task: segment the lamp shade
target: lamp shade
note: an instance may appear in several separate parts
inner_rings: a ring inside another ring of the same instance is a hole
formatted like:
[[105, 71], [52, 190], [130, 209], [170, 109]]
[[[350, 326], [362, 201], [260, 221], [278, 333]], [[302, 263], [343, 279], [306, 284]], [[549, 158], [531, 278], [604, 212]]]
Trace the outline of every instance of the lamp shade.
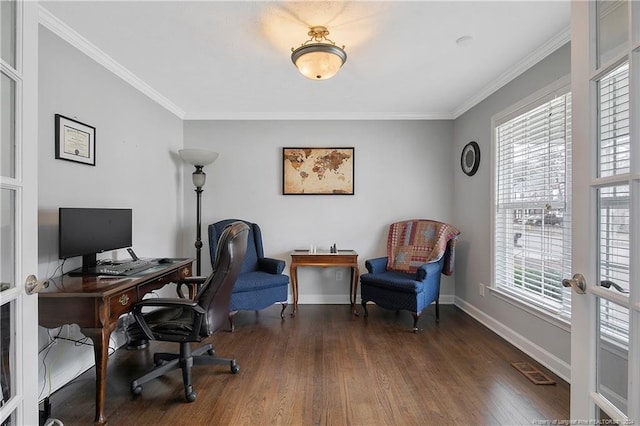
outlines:
[[324, 80], [335, 76], [346, 60], [346, 52], [338, 46], [324, 43], [314, 43], [302, 46], [292, 52], [292, 61], [301, 73], [306, 77], [313, 80]]
[[178, 151], [181, 158], [186, 162], [195, 166], [205, 166], [214, 162], [218, 158], [219, 153], [204, 149], [182, 149]]
[[192, 174], [192, 181], [195, 187], [197, 188], [201, 188], [205, 185], [206, 181], [206, 175], [202, 170], [202, 166], [196, 166], [198, 169], [193, 173]]

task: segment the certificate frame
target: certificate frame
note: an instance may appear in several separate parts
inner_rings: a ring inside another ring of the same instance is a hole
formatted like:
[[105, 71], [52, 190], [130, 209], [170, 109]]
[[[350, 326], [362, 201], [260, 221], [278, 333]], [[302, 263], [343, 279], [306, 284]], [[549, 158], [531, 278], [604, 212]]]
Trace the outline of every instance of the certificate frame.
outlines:
[[283, 168], [282, 177], [282, 195], [354, 195], [354, 181], [355, 147], [283, 147], [282, 152], [282, 164]]
[[59, 114], [55, 114], [55, 158], [80, 163], [95, 166], [96, 162], [95, 148], [96, 128], [86, 124]]

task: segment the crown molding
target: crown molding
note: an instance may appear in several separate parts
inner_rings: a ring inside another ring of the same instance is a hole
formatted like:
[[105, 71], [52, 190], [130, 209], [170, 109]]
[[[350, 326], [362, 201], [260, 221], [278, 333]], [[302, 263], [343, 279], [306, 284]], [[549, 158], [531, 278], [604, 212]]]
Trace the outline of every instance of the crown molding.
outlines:
[[184, 119], [185, 114], [183, 110], [158, 92], [133, 73], [124, 67], [115, 60], [52, 14], [40, 4], [39, 9], [39, 23], [46, 28], [111, 72], [154, 101], [178, 117]]
[[227, 114], [213, 113], [201, 113], [185, 114], [183, 120], [245, 120], [249, 121], [254, 120], [451, 120], [455, 117], [448, 113], [431, 113], [405, 114], [392, 112], [372, 113], [341, 113], [337, 112], [321, 113], [280, 112], [268, 113], [255, 112], [253, 113], [231, 113]]
[[182, 120], [318, 120], [453, 120], [457, 118], [523, 73], [570, 40], [570, 28], [565, 29], [482, 89], [475, 95], [451, 112], [400, 113], [394, 112], [366, 113], [340, 113], [336, 112], [316, 113], [283, 112], [223, 113], [213, 112], [187, 113], [100, 49], [52, 14], [43, 5], [39, 5], [39, 23], [80, 51]]
[[567, 27], [553, 37], [543, 45], [538, 48], [525, 58], [507, 71], [502, 74], [495, 80], [452, 112], [451, 116], [456, 119], [470, 109], [510, 82], [549, 55], [565, 44], [570, 41], [570, 27]]

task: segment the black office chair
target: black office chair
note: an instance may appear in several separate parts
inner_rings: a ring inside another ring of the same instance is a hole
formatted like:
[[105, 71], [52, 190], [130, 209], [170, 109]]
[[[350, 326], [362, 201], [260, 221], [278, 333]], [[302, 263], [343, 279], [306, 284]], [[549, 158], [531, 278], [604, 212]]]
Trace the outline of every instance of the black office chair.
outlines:
[[[216, 332], [227, 321], [232, 290], [243, 261], [246, 250], [249, 228], [243, 222], [234, 222], [228, 226], [220, 236], [213, 272], [209, 277], [190, 277], [176, 284], [180, 285], [184, 283], [202, 283], [194, 299], [178, 298], [166, 298], [146, 299], [135, 304], [132, 311], [136, 322], [127, 328], [131, 340], [147, 339], [180, 343], [180, 353], [154, 353], [155, 368], [139, 378], [131, 382], [131, 390], [134, 395], [139, 395], [142, 391], [142, 385], [175, 369], [182, 369], [186, 400], [190, 402], [196, 401], [196, 394], [192, 388], [191, 369], [192, 365], [229, 365], [232, 373], [236, 373], [240, 370], [235, 360], [217, 358], [211, 344], [204, 345], [192, 351], [190, 342], [198, 342]], [[149, 312], [141, 312], [148, 307], [158, 308]]]

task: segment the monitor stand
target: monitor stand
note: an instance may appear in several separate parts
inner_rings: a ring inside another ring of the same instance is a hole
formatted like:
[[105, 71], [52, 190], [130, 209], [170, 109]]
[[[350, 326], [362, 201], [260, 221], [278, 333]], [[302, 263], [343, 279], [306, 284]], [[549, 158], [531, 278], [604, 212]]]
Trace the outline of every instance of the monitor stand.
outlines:
[[93, 276], [97, 275], [96, 269], [97, 261], [97, 257], [96, 252], [92, 254], [84, 255], [82, 257], [82, 267], [78, 268], [67, 273], [70, 276]]

